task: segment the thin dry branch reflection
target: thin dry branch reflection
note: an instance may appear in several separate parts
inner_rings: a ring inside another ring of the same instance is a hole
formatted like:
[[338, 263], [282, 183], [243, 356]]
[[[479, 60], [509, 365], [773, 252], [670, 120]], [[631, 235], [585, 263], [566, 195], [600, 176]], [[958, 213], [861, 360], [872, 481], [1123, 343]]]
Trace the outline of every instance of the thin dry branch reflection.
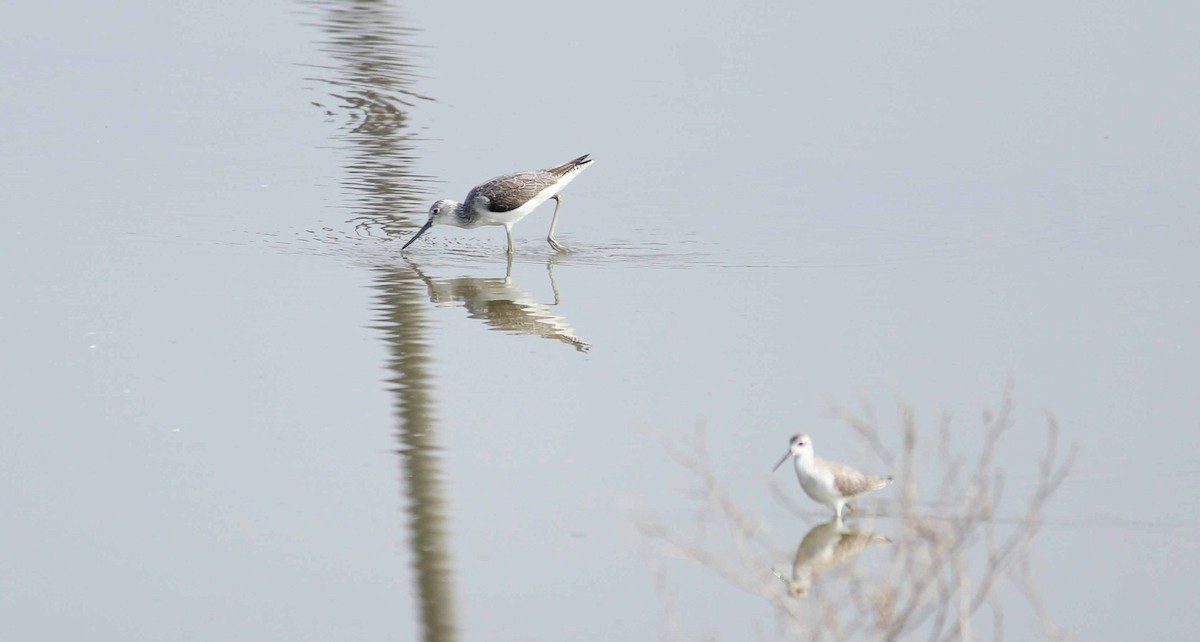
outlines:
[[[324, 38], [318, 45], [336, 62], [311, 79], [328, 86], [330, 100], [313, 101], [331, 117], [343, 118], [350, 123], [338, 136], [348, 151], [343, 183], [355, 212], [353, 222], [368, 228], [401, 229], [395, 214], [412, 210], [425, 198], [425, 178], [418, 174], [407, 108], [417, 99], [426, 99], [413, 91], [415, 71], [410, 61], [412, 27], [385, 2], [309, 1]], [[428, 323], [421, 300], [422, 283], [409, 271], [385, 264], [376, 269], [375, 316], [388, 354], [389, 386], [394, 396], [398, 463], [402, 481], [421, 638], [428, 641], [449, 642], [458, 639], [455, 588], [439, 441], [441, 434], [435, 418]]]
[[[1043, 636], [1053, 639], [1063, 637], [1042, 606], [1033, 576], [1030, 550], [1043, 522], [1046, 505], [1069, 472], [1074, 456], [1059, 453], [1057, 421], [1048, 416], [1033, 492], [1016, 503], [1010, 498], [1000, 514], [1004, 477], [995, 454], [1013, 425], [1011, 389], [996, 412], [985, 412], [978, 449], [967, 452], [955, 441], [947, 417], [940, 422], [935, 443], [926, 446], [911, 407], [901, 406], [898, 435], [884, 434], [870, 409], [858, 414], [838, 407], [836, 411], [867, 446], [894, 468], [901, 497], [874, 517], [874, 526], [855, 529], [836, 520], [814, 527], [801, 542], [793, 558], [790, 579], [779, 569], [785, 554], [778, 549], [764, 519], [750, 512], [718, 477], [699, 430], [690, 441], [674, 435], [664, 443], [675, 461], [686, 470], [692, 485], [689, 493], [702, 520], [700, 532], [688, 533], [653, 513], [636, 517], [661, 583], [667, 559], [682, 558], [705, 568], [731, 584], [770, 603], [786, 636], [804, 640], [896, 639], [918, 637], [934, 641], [973, 639], [982, 632], [994, 640], [1004, 637], [1005, 606], [1024, 599]], [[794, 490], [771, 483], [773, 494], [798, 517], [809, 517], [811, 506], [799, 507]], [[854, 559], [866, 546], [890, 540], [877, 554]], [[898, 436], [902, 446], [894, 453], [885, 446]], [[715, 525], [727, 538], [712, 542]], [[936, 483], [930, 490], [919, 482], [931, 479]], [[938, 510], [928, 509], [931, 498]]]
[[415, 90], [419, 74], [415, 62], [419, 51], [412, 41], [417, 30], [409, 25], [404, 15], [386, 2], [351, 2], [332, 0], [302, 0], [301, 4], [314, 12], [316, 25], [324, 35], [318, 46], [337, 64], [330, 66], [310, 66], [315, 72], [307, 79], [319, 84], [324, 91], [310, 103], [340, 126], [342, 140], [351, 144], [351, 154], [346, 160], [344, 184], [352, 190], [353, 221], [361, 234], [381, 229], [386, 235], [397, 235], [411, 228], [413, 218], [423, 212], [431, 178], [418, 172], [414, 161], [417, 136], [410, 122], [411, 107], [434, 99]]

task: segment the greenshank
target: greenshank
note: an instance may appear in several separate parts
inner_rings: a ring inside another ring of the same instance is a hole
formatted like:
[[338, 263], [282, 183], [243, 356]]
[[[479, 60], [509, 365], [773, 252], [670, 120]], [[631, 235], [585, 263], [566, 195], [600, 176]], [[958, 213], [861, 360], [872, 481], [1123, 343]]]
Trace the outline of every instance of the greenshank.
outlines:
[[773, 571], [774, 575], [785, 582], [790, 595], [797, 597], [806, 597], [813, 587], [816, 574], [849, 561], [872, 544], [890, 542], [890, 539], [882, 535], [845, 526], [840, 518], [835, 518], [825, 523], [815, 526], [804, 537], [797, 548], [792, 565], [792, 578], [787, 578], [777, 571]]
[[593, 162], [585, 155], [551, 168], [506, 174], [489, 180], [473, 188], [462, 203], [446, 199], [438, 201], [431, 206], [428, 220], [401, 249], [402, 253], [434, 225], [450, 225], [468, 229], [490, 225], [500, 225], [505, 228], [508, 242], [507, 253], [513, 255], [512, 226], [547, 200], [553, 199], [556, 203], [547, 241], [558, 253], [567, 251], [554, 237], [561, 201], [560, 192]]
[[848, 500], [866, 493], [883, 488], [893, 481], [893, 476], [882, 477], [863, 474], [857, 470], [841, 463], [824, 460], [815, 457], [811, 438], [806, 434], [800, 433], [791, 437], [789, 450], [772, 470], [776, 470], [789, 458], [794, 458], [795, 468], [799, 482], [806, 494], [815, 501], [826, 505], [834, 510], [836, 518], [840, 520], [842, 516], [842, 510]]

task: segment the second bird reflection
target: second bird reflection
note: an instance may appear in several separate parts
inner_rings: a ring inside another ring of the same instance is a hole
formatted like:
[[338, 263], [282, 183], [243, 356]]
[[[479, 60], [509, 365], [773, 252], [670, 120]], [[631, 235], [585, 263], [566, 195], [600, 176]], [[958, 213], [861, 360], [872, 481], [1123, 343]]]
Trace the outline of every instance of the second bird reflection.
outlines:
[[836, 518], [813, 528], [809, 531], [798, 545], [792, 566], [792, 577], [788, 578], [776, 572], [775, 576], [786, 583], [789, 594], [795, 597], [806, 597], [811, 591], [817, 574], [849, 561], [869, 546], [878, 543], [891, 543], [890, 539], [882, 535], [862, 530], [855, 527], [847, 527], [840, 518]]
[[509, 333], [544, 337], [570, 345], [580, 352], [587, 352], [592, 345], [578, 336], [564, 318], [552, 312], [551, 308], [559, 305], [560, 297], [554, 275], [554, 267], [557, 257], [553, 255], [547, 263], [547, 272], [553, 296], [553, 303], [538, 302], [533, 294], [514, 284], [512, 280], [512, 259], [508, 259], [505, 276], [501, 277], [463, 277], [440, 279], [426, 276], [412, 260], [405, 259], [420, 279], [427, 285], [430, 302], [443, 305], [458, 303], [466, 309], [470, 318], [479, 319], [494, 329]]

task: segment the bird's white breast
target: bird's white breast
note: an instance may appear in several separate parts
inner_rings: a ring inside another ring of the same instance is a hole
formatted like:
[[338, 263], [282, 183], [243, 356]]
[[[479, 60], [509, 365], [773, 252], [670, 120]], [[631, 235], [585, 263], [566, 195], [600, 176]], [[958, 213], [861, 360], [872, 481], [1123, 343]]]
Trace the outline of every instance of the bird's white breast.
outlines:
[[813, 465], [803, 465], [798, 458], [795, 466], [799, 481], [804, 491], [813, 499], [820, 502], [828, 502], [839, 498], [840, 496], [834, 487], [834, 481], [829, 471], [824, 471]]

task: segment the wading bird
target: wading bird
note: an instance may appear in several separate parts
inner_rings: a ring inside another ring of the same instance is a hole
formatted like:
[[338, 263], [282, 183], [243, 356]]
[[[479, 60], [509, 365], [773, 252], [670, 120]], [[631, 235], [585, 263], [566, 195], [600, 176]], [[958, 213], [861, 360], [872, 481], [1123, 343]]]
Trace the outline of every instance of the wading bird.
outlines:
[[508, 242], [507, 253], [513, 255], [512, 226], [547, 200], [555, 200], [556, 204], [547, 240], [557, 252], [568, 251], [556, 241], [554, 236], [561, 199], [560, 192], [576, 177], [592, 163], [587, 154], [552, 168], [507, 174], [491, 179], [473, 188], [462, 203], [446, 199], [435, 202], [430, 208], [428, 220], [402, 248], [401, 253], [434, 225], [450, 225], [468, 229], [490, 225], [500, 225], [505, 228]]
[[789, 458], [794, 458], [795, 468], [800, 485], [809, 497], [832, 508], [837, 518], [841, 519], [843, 507], [849, 499], [883, 488], [893, 481], [893, 476], [882, 477], [863, 474], [857, 470], [841, 463], [824, 460], [815, 457], [811, 439], [807, 434], [799, 433], [791, 438], [788, 452], [772, 470], [776, 470]]

